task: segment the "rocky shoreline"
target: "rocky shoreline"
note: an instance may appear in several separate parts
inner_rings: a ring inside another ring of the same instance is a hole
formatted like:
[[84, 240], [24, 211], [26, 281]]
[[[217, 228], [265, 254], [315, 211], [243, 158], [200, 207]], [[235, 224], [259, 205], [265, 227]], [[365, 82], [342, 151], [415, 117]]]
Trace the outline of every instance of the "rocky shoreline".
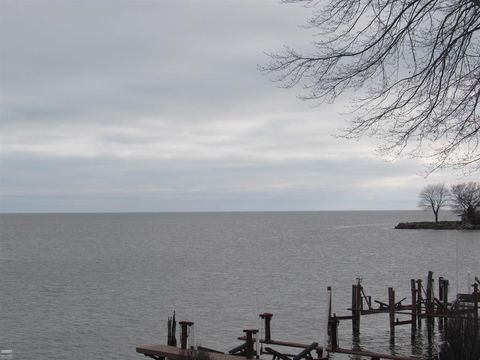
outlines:
[[480, 225], [463, 224], [457, 221], [441, 221], [436, 224], [433, 222], [408, 222], [404, 223], [402, 222], [397, 225], [394, 229], [422, 229], [445, 230], [480, 230]]

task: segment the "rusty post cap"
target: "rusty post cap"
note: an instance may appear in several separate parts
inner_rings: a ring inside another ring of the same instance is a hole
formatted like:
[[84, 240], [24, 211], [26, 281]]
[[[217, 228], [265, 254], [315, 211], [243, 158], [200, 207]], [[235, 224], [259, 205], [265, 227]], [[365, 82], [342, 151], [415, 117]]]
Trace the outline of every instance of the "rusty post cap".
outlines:
[[250, 333], [254, 334], [258, 333], [258, 329], [245, 329], [242, 331], [246, 333]]
[[182, 324], [180, 325], [184, 324], [188, 326], [190, 326], [194, 324], [194, 322], [188, 321], [179, 321], [179, 324]]
[[273, 314], [271, 313], [263, 313], [258, 315], [262, 318], [269, 318], [273, 317]]

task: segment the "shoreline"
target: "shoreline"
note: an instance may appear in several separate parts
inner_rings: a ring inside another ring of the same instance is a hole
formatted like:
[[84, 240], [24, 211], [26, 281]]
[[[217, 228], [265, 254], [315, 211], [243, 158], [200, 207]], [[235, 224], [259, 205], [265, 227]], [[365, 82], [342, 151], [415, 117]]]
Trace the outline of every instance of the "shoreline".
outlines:
[[480, 225], [464, 224], [458, 221], [440, 221], [436, 224], [435, 222], [400, 222], [394, 229], [418, 229], [439, 230], [480, 230]]

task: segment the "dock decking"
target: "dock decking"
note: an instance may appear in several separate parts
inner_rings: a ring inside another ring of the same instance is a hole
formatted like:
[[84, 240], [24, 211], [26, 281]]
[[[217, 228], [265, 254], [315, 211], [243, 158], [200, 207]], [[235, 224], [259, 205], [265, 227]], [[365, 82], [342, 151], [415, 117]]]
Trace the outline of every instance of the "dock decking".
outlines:
[[[174, 360], [183, 360], [189, 355], [194, 355], [200, 351], [196, 350], [184, 350], [173, 346], [163, 345], [141, 345], [136, 348], [136, 352], [157, 359], [166, 358]], [[211, 360], [239, 360], [239, 356], [225, 354], [221, 353], [213, 352], [206, 352]]]

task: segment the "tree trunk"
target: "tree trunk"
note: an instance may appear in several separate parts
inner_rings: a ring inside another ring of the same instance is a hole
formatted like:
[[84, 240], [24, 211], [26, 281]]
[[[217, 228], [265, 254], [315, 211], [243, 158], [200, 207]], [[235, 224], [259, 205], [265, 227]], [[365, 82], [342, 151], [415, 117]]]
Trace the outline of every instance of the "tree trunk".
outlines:
[[472, 207], [468, 207], [467, 212], [466, 210], [466, 215], [467, 223], [472, 224], [476, 223], [475, 222], [475, 209]]

